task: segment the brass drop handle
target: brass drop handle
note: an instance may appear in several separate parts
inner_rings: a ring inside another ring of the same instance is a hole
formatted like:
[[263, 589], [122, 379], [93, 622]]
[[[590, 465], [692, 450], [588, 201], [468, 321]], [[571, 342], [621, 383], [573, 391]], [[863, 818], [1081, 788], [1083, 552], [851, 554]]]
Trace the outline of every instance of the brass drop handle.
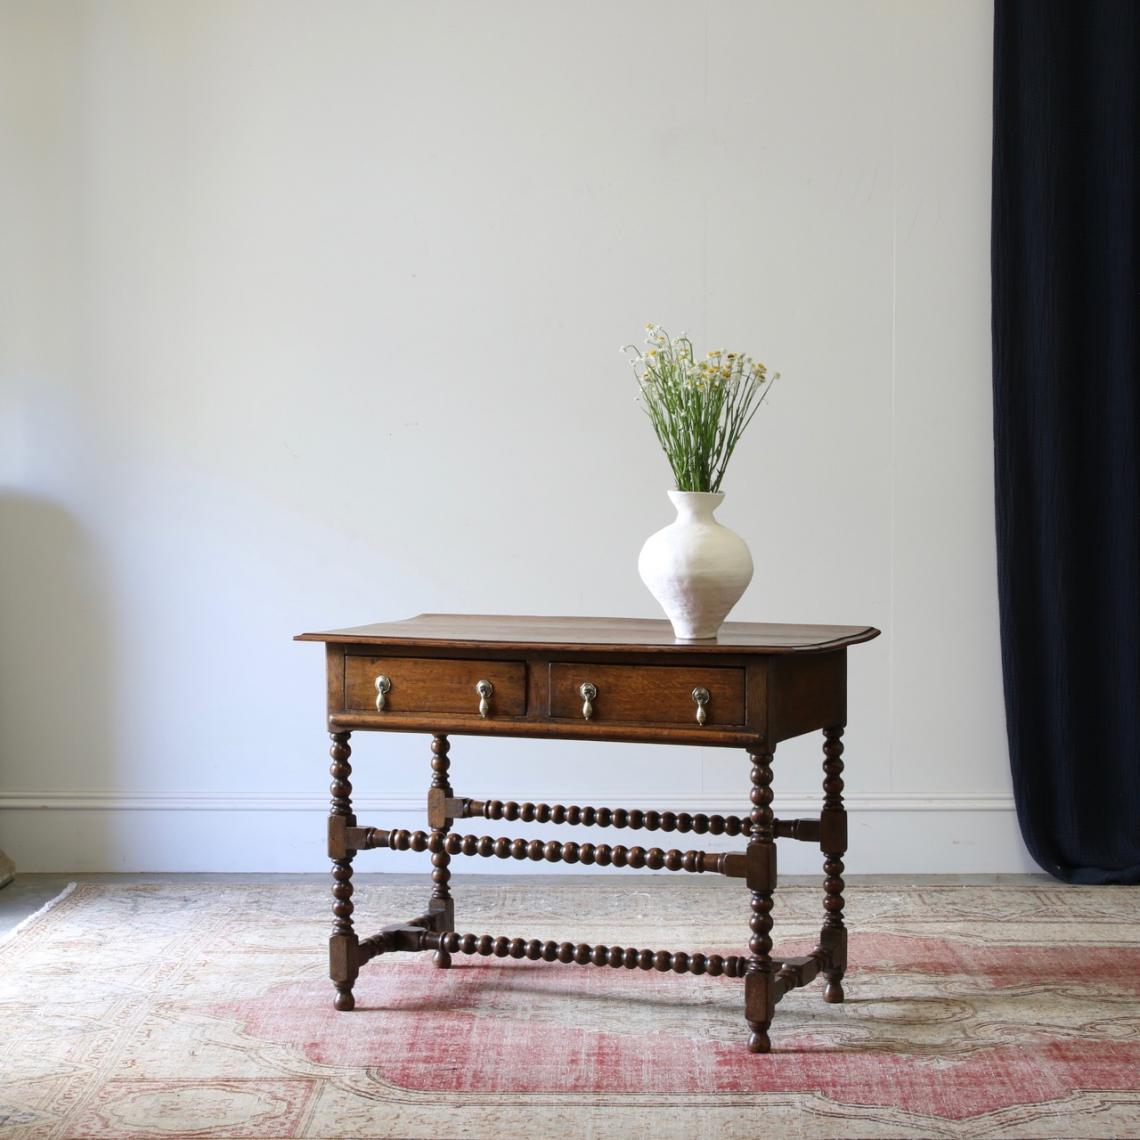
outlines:
[[476, 683], [475, 690], [480, 697], [479, 708], [479, 715], [484, 718], [488, 717], [490, 710], [489, 698], [492, 696], [494, 691], [492, 683], [487, 680], [481, 680]]
[[376, 697], [375, 706], [378, 712], [385, 711], [386, 697], [391, 688], [391, 679], [386, 675], [381, 674], [377, 676], [375, 681]]
[[589, 682], [583, 682], [579, 688], [579, 694], [583, 699], [582, 714], [585, 720], [591, 719], [593, 712], [593, 702], [597, 695], [597, 689], [595, 685]]
[[706, 707], [710, 699], [710, 695], [707, 689], [703, 687], [696, 687], [692, 693], [692, 697], [697, 706], [696, 716], [696, 720], [699, 725], [705, 725], [707, 718]]

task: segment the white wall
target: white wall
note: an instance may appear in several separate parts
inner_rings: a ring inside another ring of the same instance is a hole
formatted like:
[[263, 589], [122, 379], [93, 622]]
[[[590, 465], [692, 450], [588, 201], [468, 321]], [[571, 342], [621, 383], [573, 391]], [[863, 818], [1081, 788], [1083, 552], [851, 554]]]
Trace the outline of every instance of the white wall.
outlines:
[[[3, 445], [0, 841], [23, 869], [320, 869], [327, 766], [320, 647], [290, 642], [295, 632], [438, 611], [656, 615], [635, 570], [640, 542], [668, 520], [668, 473], [616, 350], [652, 318], [699, 341], [753, 351], [785, 374], [732, 464], [722, 517], [751, 543], [758, 572], [735, 618], [878, 624], [885, 637], [851, 651], [848, 789], [855, 819], [850, 871], [1003, 871], [1029, 868], [1012, 815], [1000, 682], [992, 519], [988, 256], [991, 16], [989, 3], [590, 2], [96, 2], [5, 0], [0, 4]], [[743, 810], [748, 762], [735, 752], [455, 739], [452, 772], [459, 795], [632, 806]], [[428, 772], [425, 739], [357, 737], [356, 780], [363, 822], [418, 825]], [[808, 811], [819, 779], [818, 740], [781, 747], [777, 808]], [[783, 868], [814, 870], [819, 852], [785, 844]], [[417, 856], [373, 852], [362, 865], [411, 869]]]

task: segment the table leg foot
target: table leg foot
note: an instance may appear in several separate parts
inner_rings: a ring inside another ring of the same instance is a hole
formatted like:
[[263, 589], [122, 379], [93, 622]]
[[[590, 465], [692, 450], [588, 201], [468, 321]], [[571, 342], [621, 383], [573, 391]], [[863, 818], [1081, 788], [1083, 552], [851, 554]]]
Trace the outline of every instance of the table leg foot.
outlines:
[[776, 977], [771, 957], [773, 896], [777, 881], [776, 847], [774, 842], [772, 802], [772, 750], [765, 746], [752, 753], [749, 844], [746, 853], [746, 882], [750, 889], [751, 910], [749, 947], [750, 953], [745, 975], [745, 1019], [751, 1031], [747, 1047], [751, 1053], [768, 1053], [771, 1048], [768, 1032], [776, 1004]]
[[843, 727], [836, 726], [825, 729], [823, 790], [825, 795], [821, 820], [821, 847], [824, 853], [824, 906], [825, 916], [820, 945], [827, 953], [831, 968], [825, 971], [826, 983], [822, 999], [831, 1005], [844, 1002], [842, 982], [847, 962], [847, 932], [844, 922], [844, 856], [847, 846], [847, 820], [843, 800]]
[[354, 1009], [352, 989], [359, 972], [359, 945], [352, 921], [353, 910], [352, 857], [356, 853], [345, 846], [345, 829], [356, 824], [351, 801], [350, 732], [333, 733], [330, 754], [333, 762], [330, 768], [332, 800], [329, 831], [329, 854], [332, 860], [333, 929], [329, 942], [330, 977], [336, 990], [333, 1008], [343, 1011]]
[[[448, 776], [450, 743], [446, 735], [438, 734], [433, 736], [431, 747], [431, 761], [432, 777], [429, 795], [429, 816], [432, 828], [433, 852], [431, 859], [433, 887], [429, 910], [433, 917], [433, 929], [441, 931], [454, 930], [454, 903], [449, 892], [450, 868], [450, 856], [442, 846], [442, 840], [449, 833], [452, 821], [446, 817], [436, 818], [434, 814], [432, 796], [445, 800], [454, 795]], [[433, 965], [440, 969], [449, 969], [452, 964], [451, 953], [440, 947], [433, 955]]]

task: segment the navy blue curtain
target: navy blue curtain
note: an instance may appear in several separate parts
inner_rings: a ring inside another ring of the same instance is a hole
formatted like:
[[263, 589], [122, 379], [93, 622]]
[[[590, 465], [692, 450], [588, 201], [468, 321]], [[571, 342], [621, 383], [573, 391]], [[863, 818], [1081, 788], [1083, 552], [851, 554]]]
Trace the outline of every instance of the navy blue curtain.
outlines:
[[1137, 366], [1138, 256], [1137, 68], [1140, 63], [1140, 4], [1133, 0], [995, 0], [992, 217], [993, 357], [996, 504], [1001, 628], [1008, 735], [1018, 816], [1026, 846], [1041, 867], [1059, 879], [1077, 883], [1140, 883], [1140, 377]]

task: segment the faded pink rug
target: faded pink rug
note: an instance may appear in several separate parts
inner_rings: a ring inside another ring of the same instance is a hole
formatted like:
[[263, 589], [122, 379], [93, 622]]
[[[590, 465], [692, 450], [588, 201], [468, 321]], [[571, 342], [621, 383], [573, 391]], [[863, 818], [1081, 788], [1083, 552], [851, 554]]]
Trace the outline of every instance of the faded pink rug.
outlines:
[[[82, 886], [0, 945], [0, 1138], [131, 1137], [683, 1137], [1137, 1137], [1140, 1132], [1140, 894], [1132, 888], [1073, 888], [1058, 885], [849, 889], [851, 961], [845, 1005], [824, 1005], [819, 983], [784, 998], [772, 1028], [773, 1055], [747, 1054], [740, 980], [458, 956], [451, 971], [433, 969], [428, 955], [387, 955], [363, 967], [353, 1013], [335, 1013], [326, 976], [327, 890], [311, 885], [201, 885]], [[626, 876], [620, 880], [540, 888], [456, 880], [457, 913], [462, 931], [740, 954], [747, 930], [747, 896], [737, 884]], [[364, 934], [420, 912], [427, 889], [364, 883], [356, 894], [358, 928]], [[785, 886], [776, 910], [777, 951], [807, 952], [819, 925], [819, 890]]]

